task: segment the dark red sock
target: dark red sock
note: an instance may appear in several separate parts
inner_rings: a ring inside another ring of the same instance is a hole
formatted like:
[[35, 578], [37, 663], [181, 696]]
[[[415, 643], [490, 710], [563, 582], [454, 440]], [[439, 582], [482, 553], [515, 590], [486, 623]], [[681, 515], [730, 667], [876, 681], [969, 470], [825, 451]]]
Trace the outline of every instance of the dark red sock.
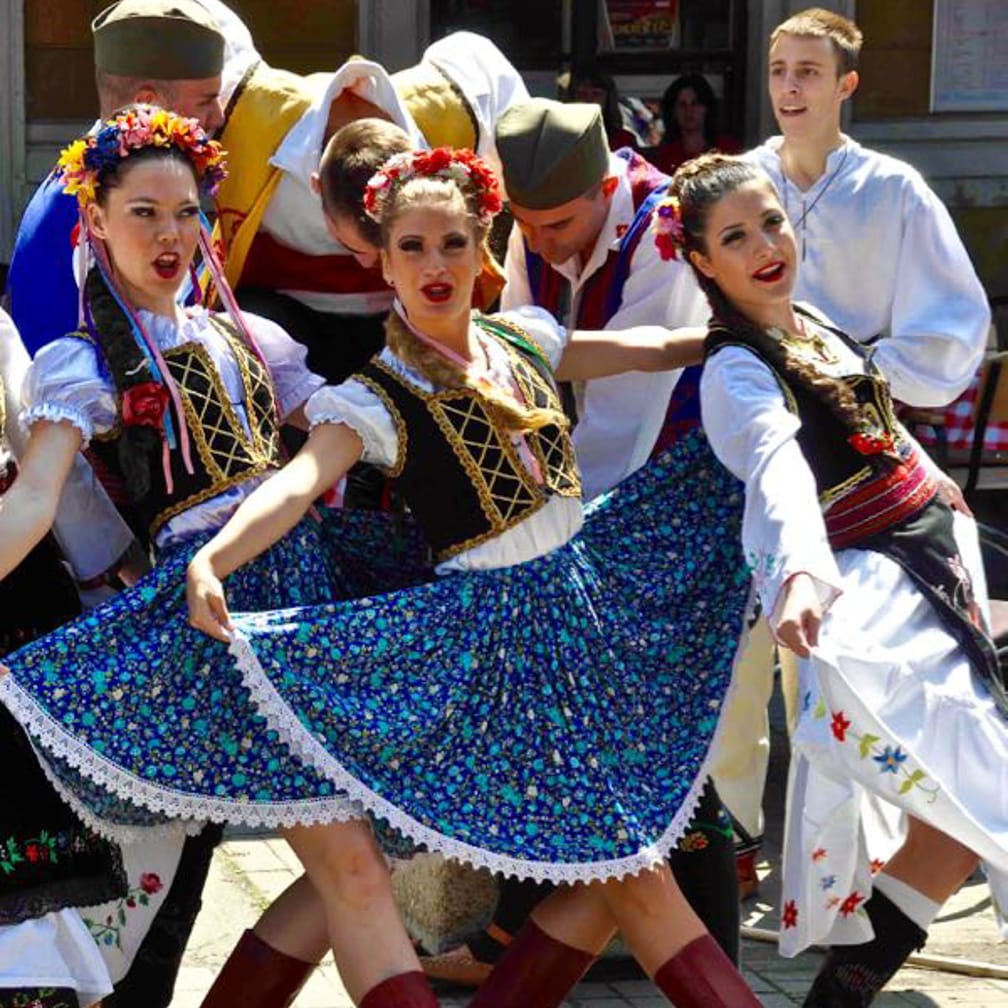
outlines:
[[244, 1008], [289, 1008], [316, 966], [280, 952], [261, 939], [250, 929], [242, 935], [203, 1001], [200, 1008], [235, 1008], [238, 1004]]
[[424, 973], [420, 971], [412, 971], [394, 976], [380, 983], [368, 991], [360, 1003], [360, 1008], [438, 1008], [438, 1002]]
[[469, 1008], [557, 1008], [587, 970], [595, 958], [592, 954], [568, 945], [550, 936], [529, 919], [521, 928], [471, 1002]]
[[660, 968], [653, 978], [656, 986], [679, 1008], [761, 1008], [760, 1003], [732, 962], [710, 934], [705, 934], [686, 945]]

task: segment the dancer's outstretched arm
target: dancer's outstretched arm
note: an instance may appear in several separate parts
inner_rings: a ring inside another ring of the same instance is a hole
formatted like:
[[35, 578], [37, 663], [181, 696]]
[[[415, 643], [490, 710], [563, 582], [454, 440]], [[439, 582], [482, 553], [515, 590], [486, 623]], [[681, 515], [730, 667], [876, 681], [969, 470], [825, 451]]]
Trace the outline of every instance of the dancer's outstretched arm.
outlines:
[[230, 625], [221, 579], [257, 556], [279, 540], [305, 515], [316, 498], [340, 479], [363, 454], [363, 445], [357, 434], [345, 424], [322, 423], [313, 428], [307, 442], [289, 463], [258, 487], [241, 505], [222, 529], [198, 551], [189, 565], [187, 577], [187, 596], [190, 624], [220, 640], [228, 640]]
[[19, 473], [11, 488], [0, 498], [0, 579], [7, 576], [26, 556], [52, 527], [62, 490], [82, 441], [80, 431], [67, 421], [56, 422], [41, 420], [33, 424], [27, 448], [20, 463]]
[[678, 369], [701, 363], [706, 329], [702, 327], [687, 327], [668, 329], [654, 324], [615, 331], [606, 330], [596, 331], [582, 330], [573, 332], [556, 370], [558, 380], [570, 381], [595, 379], [630, 371], [652, 372]]

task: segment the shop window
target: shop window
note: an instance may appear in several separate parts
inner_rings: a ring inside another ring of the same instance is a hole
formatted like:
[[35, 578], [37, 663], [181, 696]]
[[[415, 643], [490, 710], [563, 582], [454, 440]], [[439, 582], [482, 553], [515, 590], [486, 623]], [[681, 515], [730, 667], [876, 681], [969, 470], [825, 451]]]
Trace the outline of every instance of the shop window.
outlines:
[[561, 0], [431, 0], [431, 39], [438, 39], [453, 31], [467, 30], [489, 37], [517, 68], [524, 71], [547, 71], [555, 74], [559, 66], [562, 43], [561, 19], [563, 5]]

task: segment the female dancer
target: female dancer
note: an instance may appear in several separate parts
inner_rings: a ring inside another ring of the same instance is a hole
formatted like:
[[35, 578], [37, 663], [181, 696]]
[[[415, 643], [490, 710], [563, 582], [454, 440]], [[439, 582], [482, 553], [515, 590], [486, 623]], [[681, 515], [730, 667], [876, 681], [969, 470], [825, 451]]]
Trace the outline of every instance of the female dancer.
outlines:
[[[222, 173], [221, 151], [194, 122], [148, 107], [136, 107], [109, 119], [98, 132], [76, 141], [60, 159], [68, 190], [77, 194], [93, 260], [84, 287], [84, 330], [49, 344], [39, 353], [24, 382], [30, 455], [45, 459], [44, 479], [10, 489], [0, 518], [0, 577], [5, 576], [47, 529], [71, 460], [86, 443], [139, 533], [153, 543], [158, 562], [154, 572], [93, 614], [9, 656], [10, 673], [0, 686], [4, 701], [45, 756], [47, 768], [85, 818], [124, 842], [170, 820], [231, 822], [282, 828], [325, 902], [330, 938], [350, 993], [369, 1008], [391, 1003], [399, 975], [420, 976], [368, 826], [325, 778], [291, 754], [258, 717], [223, 646], [186, 626], [182, 573], [192, 554], [278, 462], [277, 429], [281, 419], [298, 421], [303, 403], [322, 383], [304, 367], [304, 350], [266, 320], [179, 310], [176, 299], [199, 244], [219, 283], [220, 273], [200, 223], [199, 198]], [[236, 577], [232, 589], [246, 609], [322, 602], [344, 590], [313, 522], [305, 521], [274, 549]]]
[[320, 492], [362, 456], [393, 474], [437, 555], [439, 581], [355, 605], [234, 619], [243, 632], [234, 645], [254, 696], [282, 737], [372, 811], [429, 849], [520, 876], [595, 884], [564, 887], [542, 907], [478, 997], [478, 1004], [556, 1006], [618, 924], [643, 965], [678, 1005], [756, 1005], [754, 997], [681, 896], [662, 857], [685, 827], [704, 780], [701, 770], [730, 666], [742, 608], [731, 555], [720, 544], [733, 523], [734, 489], [694, 437], [600, 503], [582, 524], [578, 477], [551, 373], [582, 380], [622, 370], [666, 368], [687, 362], [693, 342], [660, 332], [575, 334], [569, 343], [550, 315], [532, 310], [474, 319], [469, 304], [487, 228], [500, 203], [490, 171], [469, 153], [441, 150], [394, 155], [369, 183], [366, 206], [380, 225], [383, 269], [399, 298], [387, 325], [387, 347], [358, 377], [315, 393], [306, 410], [313, 427], [307, 445], [288, 466], [253, 494], [189, 565], [191, 622], [224, 641], [232, 630], [220, 580], [286, 533]]
[[[710, 300], [715, 318], [707, 338], [702, 397], [704, 426], [720, 459], [747, 484], [743, 543], [776, 638], [802, 658], [799, 721], [794, 737], [785, 847], [781, 949], [788, 956], [815, 942], [835, 942], [805, 1004], [811, 1008], [852, 1008], [867, 1005], [925, 935], [940, 906], [983, 859], [999, 906], [1008, 892], [1008, 795], [1002, 783], [1008, 747], [1004, 684], [986, 627], [974, 526], [962, 511], [961, 497], [894, 417], [889, 390], [867, 351], [791, 300], [796, 264], [793, 232], [770, 181], [756, 168], [736, 158], [709, 154], [681, 167], [675, 178], [662, 239], [672, 251], [681, 245]], [[870, 792], [906, 813], [906, 835], [896, 852], [867, 851], [860, 817], [862, 798]]]

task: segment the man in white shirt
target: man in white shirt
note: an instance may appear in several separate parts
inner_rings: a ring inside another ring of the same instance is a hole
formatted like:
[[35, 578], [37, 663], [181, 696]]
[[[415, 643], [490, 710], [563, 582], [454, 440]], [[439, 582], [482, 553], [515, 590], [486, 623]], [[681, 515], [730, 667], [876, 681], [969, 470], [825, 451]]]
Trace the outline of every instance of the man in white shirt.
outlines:
[[[504, 114], [498, 127], [498, 147], [515, 223], [505, 261], [506, 286], [501, 300], [504, 309], [532, 303], [548, 309], [568, 328], [617, 330], [640, 324], [658, 324], [673, 328], [705, 324], [710, 310], [687, 265], [679, 259], [661, 257], [649, 229], [655, 203], [647, 200], [663, 192], [668, 178], [631, 150], [609, 153], [598, 106], [535, 99]], [[649, 374], [633, 373], [587, 382], [576, 389], [577, 421], [573, 434], [586, 500], [606, 491], [641, 466], [650, 455], [661, 432], [670, 398], [681, 371]]]
[[854, 24], [829, 12], [807, 11], [794, 16], [777, 28], [770, 39], [769, 94], [781, 133], [748, 153], [773, 179], [796, 232], [800, 259], [795, 298], [816, 306], [838, 327], [862, 343], [877, 339], [875, 360], [890, 383], [895, 398], [912, 406], [944, 406], [964, 392], [981, 361], [991, 321], [987, 298], [945, 206], [911, 165], [864, 147], [840, 131], [841, 109], [858, 86], [857, 61], [862, 35]]
[[[982, 358], [990, 321], [987, 299], [946, 208], [913, 167], [890, 156], [865, 148], [840, 131], [841, 110], [857, 87], [862, 34], [854, 23], [833, 12], [814, 7], [786, 19], [770, 36], [769, 93], [781, 133], [745, 155], [760, 165], [773, 180], [796, 233], [800, 263], [794, 297], [824, 312], [835, 325], [860, 342], [874, 344], [876, 362], [891, 385], [894, 398], [913, 406], [938, 406], [952, 401], [966, 389]], [[762, 662], [752, 653], [725, 716], [732, 721], [713, 774], [721, 794], [745, 829], [757, 837], [762, 831], [761, 801], [769, 751], [766, 705], [772, 688], [770, 644]], [[843, 957], [832, 952], [805, 1005], [810, 1006], [866, 1006], [911, 950], [897, 926], [909, 918], [927, 930], [919, 899], [902, 893], [885, 909], [867, 908], [886, 922], [886, 945], [853, 946]], [[788, 662], [783, 663], [785, 700], [794, 690]], [[878, 904], [890, 894], [876, 893], [871, 902]], [[909, 927], [902, 929], [910, 938], [918, 932]]]

